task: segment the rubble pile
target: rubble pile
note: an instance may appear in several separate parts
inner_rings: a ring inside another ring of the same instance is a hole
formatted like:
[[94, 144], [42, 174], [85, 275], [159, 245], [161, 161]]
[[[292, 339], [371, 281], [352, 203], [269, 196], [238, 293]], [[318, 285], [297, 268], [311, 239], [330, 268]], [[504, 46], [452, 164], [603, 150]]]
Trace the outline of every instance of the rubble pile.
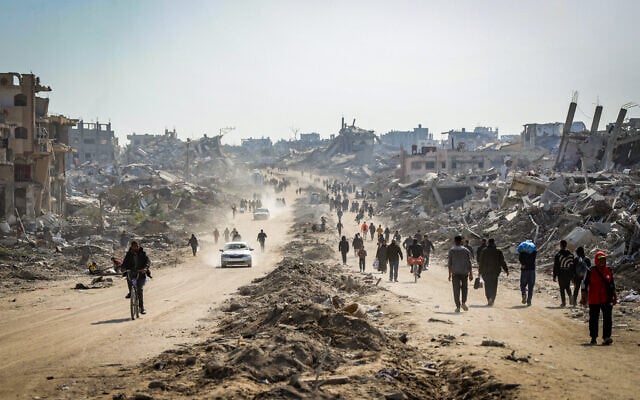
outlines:
[[[156, 399], [199, 396], [229, 398], [233, 397], [258, 399], [279, 398], [301, 399], [306, 398], [330, 399], [339, 398], [458, 398], [463, 395], [479, 399], [512, 398], [517, 385], [504, 385], [468, 366], [461, 366], [451, 362], [441, 362], [436, 369], [421, 367], [421, 354], [407, 343], [406, 335], [380, 328], [374, 318], [367, 318], [367, 312], [356, 312], [364, 307], [354, 302], [379, 289], [373, 283], [373, 277], [353, 278], [336, 265], [314, 263], [299, 257], [285, 257], [271, 273], [238, 290], [239, 295], [229, 300], [223, 308], [226, 316], [209, 339], [197, 345], [165, 352], [144, 364], [140, 370], [122, 370], [118, 382], [133, 380], [128, 387], [129, 394], [120, 393], [118, 398], [131, 398], [143, 394]], [[473, 376], [473, 381], [463, 378]]]
[[[517, 263], [516, 245], [526, 239], [532, 239], [538, 246], [538, 265], [544, 267], [550, 265], [557, 250], [557, 241], [567, 239], [570, 251], [582, 245], [588, 254], [593, 255], [597, 249], [606, 250], [615, 273], [619, 289], [636, 289], [640, 287], [640, 223], [638, 217], [640, 202], [640, 178], [635, 172], [627, 173], [603, 173], [581, 174], [559, 173], [545, 177], [518, 173], [505, 182], [496, 176], [494, 180], [487, 180], [485, 176], [470, 184], [468, 176], [444, 177], [433, 176], [406, 184], [393, 183], [379, 200], [378, 208], [387, 217], [396, 222], [402, 233], [413, 233], [418, 229], [426, 230], [432, 239], [447, 248], [453, 235], [460, 234], [471, 240], [471, 244], [476, 248], [480, 238], [495, 237], [500, 247], [505, 249], [510, 262]], [[447, 206], [436, 200], [435, 189], [454, 187], [470, 187], [458, 191], [459, 200]]]

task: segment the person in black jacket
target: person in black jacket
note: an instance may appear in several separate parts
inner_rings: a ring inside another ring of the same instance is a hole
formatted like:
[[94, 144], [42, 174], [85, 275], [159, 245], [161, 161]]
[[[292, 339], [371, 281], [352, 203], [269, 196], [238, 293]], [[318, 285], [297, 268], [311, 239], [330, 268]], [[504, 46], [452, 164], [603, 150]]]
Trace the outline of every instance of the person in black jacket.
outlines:
[[[150, 266], [150, 260], [143, 248], [135, 241], [132, 241], [130, 247], [125, 256], [122, 262], [121, 268], [126, 271], [130, 271], [133, 273], [137, 273], [136, 277], [138, 292], [139, 306], [142, 314], [146, 313], [144, 306], [143, 295], [143, 288], [146, 281], [146, 276], [152, 277], [149, 270]], [[128, 277], [127, 280], [129, 291], [125, 298], [130, 298], [131, 286], [132, 285]]]
[[[418, 258], [423, 257], [424, 253], [423, 247], [420, 244], [417, 239], [414, 238], [412, 243], [407, 249], [407, 258], [411, 257], [414, 258]], [[411, 273], [413, 273], [413, 269], [414, 267], [418, 267], [419, 269], [418, 273], [418, 277], [420, 277], [422, 266], [417, 266], [411, 265]]]
[[338, 249], [340, 252], [342, 256], [343, 265], [346, 265], [347, 258], [347, 254], [349, 251], [349, 244], [346, 238], [346, 236], [342, 236], [341, 240], [339, 243]]
[[190, 245], [192, 249], [193, 255], [195, 257], [198, 249], [198, 241], [194, 234], [192, 234], [188, 242], [188, 245]]
[[566, 307], [566, 298], [565, 294], [569, 297], [570, 305], [575, 305], [574, 302], [571, 291], [571, 282], [575, 274], [574, 257], [572, 253], [567, 248], [567, 242], [564, 240], [560, 240], [560, 249], [554, 258], [553, 277], [553, 281], [559, 283], [561, 299], [561, 307]]
[[402, 251], [398, 245], [397, 245], [395, 240], [392, 240], [390, 245], [386, 249], [386, 256], [389, 263], [390, 271], [389, 281], [393, 281], [398, 282], [398, 276], [399, 260], [403, 258]]

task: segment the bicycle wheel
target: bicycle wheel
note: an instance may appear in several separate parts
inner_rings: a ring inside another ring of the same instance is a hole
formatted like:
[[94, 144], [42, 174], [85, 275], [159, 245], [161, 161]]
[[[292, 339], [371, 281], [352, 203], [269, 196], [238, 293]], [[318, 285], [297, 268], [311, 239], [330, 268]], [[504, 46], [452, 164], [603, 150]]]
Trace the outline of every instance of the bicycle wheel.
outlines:
[[134, 288], [132, 288], [130, 292], [130, 310], [131, 318], [133, 321], [136, 317], [136, 310], [138, 302], [137, 299], [137, 294]]
[[414, 265], [414, 283], [417, 283], [418, 277], [418, 266]]
[[139, 313], [140, 309], [139, 305], [139, 301], [138, 297], [139, 297], [138, 291], [138, 287], [136, 287], [134, 291], [136, 292], [136, 300], [134, 306], [135, 310], [135, 314], [136, 318], [138, 318], [140, 317]]

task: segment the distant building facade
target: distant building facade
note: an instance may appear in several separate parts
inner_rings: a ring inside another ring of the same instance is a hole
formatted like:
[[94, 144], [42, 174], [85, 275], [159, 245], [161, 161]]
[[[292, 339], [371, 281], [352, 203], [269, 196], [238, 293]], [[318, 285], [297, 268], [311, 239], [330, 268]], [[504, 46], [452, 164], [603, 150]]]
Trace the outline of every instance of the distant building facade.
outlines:
[[474, 151], [480, 147], [492, 142], [498, 141], [498, 128], [482, 127], [476, 127], [472, 132], [468, 131], [464, 128], [460, 131], [451, 130], [447, 132], [443, 132], [442, 135], [448, 135], [448, 143], [446, 147], [451, 150], [464, 151]]
[[67, 155], [67, 167], [86, 162], [96, 162], [101, 164], [114, 163], [118, 149], [118, 141], [113, 130], [110, 122], [106, 124], [97, 123], [87, 123], [81, 120], [77, 124], [69, 130], [69, 142], [75, 153]]
[[429, 133], [429, 129], [425, 127], [424, 129], [420, 123], [418, 126], [411, 131], [391, 131], [380, 136], [380, 142], [387, 145], [409, 149], [413, 146], [421, 147], [426, 142], [433, 141], [433, 135]]
[[[529, 149], [537, 147], [542, 147], [551, 150], [557, 150], [565, 123], [557, 122], [552, 123], [535, 123], [525, 124], [523, 131], [521, 134], [521, 142], [524, 149]], [[570, 132], [574, 133], [587, 131], [584, 123], [580, 121], [576, 121], [571, 124]]]
[[262, 154], [266, 152], [270, 152], [273, 147], [273, 143], [269, 137], [256, 138], [252, 138], [241, 139], [241, 145], [242, 149], [250, 153], [260, 153]]

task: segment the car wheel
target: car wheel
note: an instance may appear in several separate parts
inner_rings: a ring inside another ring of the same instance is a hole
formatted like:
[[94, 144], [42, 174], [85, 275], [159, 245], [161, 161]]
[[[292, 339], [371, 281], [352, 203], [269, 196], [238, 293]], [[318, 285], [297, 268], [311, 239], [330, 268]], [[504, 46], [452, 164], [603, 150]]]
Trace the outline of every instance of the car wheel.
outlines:
[[248, 266], [250, 269], [252, 267], [252, 263], [249, 263]]

